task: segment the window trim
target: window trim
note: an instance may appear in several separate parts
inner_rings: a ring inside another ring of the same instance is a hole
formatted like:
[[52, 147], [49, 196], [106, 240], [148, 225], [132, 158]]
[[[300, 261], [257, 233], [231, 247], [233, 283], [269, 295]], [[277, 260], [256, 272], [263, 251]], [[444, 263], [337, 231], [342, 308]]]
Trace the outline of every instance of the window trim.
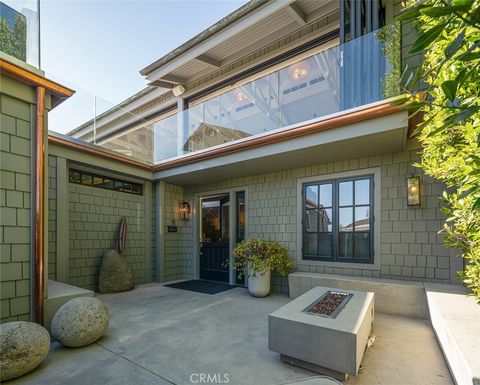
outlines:
[[[357, 269], [380, 270], [381, 224], [381, 170], [379, 166], [374, 168], [361, 169], [344, 172], [326, 174], [297, 179], [297, 265], [312, 266], [322, 266], [330, 268], [338, 268]], [[312, 259], [307, 259], [303, 257], [303, 222], [302, 224], [304, 205], [304, 201], [302, 192], [305, 184], [320, 182], [318, 183], [334, 180], [354, 178], [368, 175], [373, 176], [373, 187], [371, 197], [374, 203], [372, 214], [373, 227], [372, 236], [373, 237], [372, 246], [373, 263], [355, 262], [323, 260], [318, 258]], [[325, 272], [334, 272], [333, 269]]]

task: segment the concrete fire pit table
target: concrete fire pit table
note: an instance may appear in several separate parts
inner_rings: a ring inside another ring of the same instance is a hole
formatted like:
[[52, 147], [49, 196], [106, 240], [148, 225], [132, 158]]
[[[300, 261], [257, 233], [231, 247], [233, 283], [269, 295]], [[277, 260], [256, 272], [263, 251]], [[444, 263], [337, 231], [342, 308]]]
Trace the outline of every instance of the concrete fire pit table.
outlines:
[[[285, 362], [346, 381], [348, 374], [356, 375], [363, 357], [369, 337], [373, 332], [374, 309], [374, 293], [338, 289], [323, 287], [315, 287], [269, 315], [269, 349], [281, 354], [281, 359]], [[322, 309], [325, 314], [318, 314]]]

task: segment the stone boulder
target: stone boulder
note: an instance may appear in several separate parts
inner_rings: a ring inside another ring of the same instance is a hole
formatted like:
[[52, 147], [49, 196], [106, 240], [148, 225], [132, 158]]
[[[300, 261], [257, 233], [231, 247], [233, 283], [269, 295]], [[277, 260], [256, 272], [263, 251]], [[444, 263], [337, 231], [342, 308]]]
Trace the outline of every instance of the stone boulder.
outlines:
[[3, 382], [23, 375], [29, 372], [39, 365], [47, 355], [50, 347], [50, 336], [47, 330], [41, 326], [32, 322], [19, 321], [6, 323], [0, 325], [0, 381]]
[[107, 306], [97, 298], [91, 297], [79, 297], [70, 300], [59, 308], [52, 319], [51, 328], [52, 337], [60, 342], [65, 346], [72, 347], [79, 347], [91, 344], [104, 335], [109, 323], [109, 315]]
[[112, 293], [132, 290], [134, 286], [133, 274], [124, 257], [115, 250], [112, 249], [106, 252], [102, 262], [99, 278], [99, 293]]

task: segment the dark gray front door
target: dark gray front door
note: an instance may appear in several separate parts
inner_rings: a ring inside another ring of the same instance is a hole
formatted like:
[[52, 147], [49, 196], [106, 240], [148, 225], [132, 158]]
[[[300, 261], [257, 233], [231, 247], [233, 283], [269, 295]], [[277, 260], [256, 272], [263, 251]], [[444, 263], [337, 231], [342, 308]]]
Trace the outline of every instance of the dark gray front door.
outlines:
[[229, 194], [213, 197], [201, 199], [201, 218], [202, 222], [201, 226], [200, 243], [200, 279], [225, 282], [229, 283], [229, 269], [228, 265], [229, 257], [229, 207], [230, 205]]

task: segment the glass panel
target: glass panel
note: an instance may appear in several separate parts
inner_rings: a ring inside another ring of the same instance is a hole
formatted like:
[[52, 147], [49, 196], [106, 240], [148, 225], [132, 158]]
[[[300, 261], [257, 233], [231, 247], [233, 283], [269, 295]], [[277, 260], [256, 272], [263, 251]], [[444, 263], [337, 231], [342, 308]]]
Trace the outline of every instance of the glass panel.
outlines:
[[179, 148], [178, 147], [178, 128], [177, 115], [173, 115], [153, 124], [154, 138], [154, 161], [155, 163], [165, 159], [172, 158], [178, 155]]
[[318, 206], [318, 185], [312, 185], [310, 186], [306, 186], [306, 197], [305, 204], [306, 208], [317, 208]]
[[354, 231], [353, 214], [353, 208], [340, 208], [339, 211], [339, 231], [342, 232], [350, 232]]
[[94, 176], [93, 179], [93, 184], [94, 186], [103, 187], [103, 179], [102, 177], [98, 177]]
[[204, 149], [207, 142], [212, 146], [220, 144], [218, 141], [218, 137], [215, 132], [215, 129], [204, 124], [204, 104], [199, 104], [199, 105], [192, 107], [181, 114], [183, 121], [183, 133], [180, 133], [183, 138], [182, 142], [185, 143], [180, 150], [180, 152], [193, 152]]
[[355, 231], [369, 231], [370, 227], [370, 207], [368, 206], [361, 206], [355, 208]]
[[320, 205], [324, 207], [332, 207], [332, 184], [324, 184], [320, 185]]
[[339, 205], [342, 206], [352, 205], [353, 203], [353, 183], [352, 181], [348, 181], [346, 182], [340, 182], [339, 185]]
[[1, 26], [0, 49], [2, 52], [38, 68], [40, 63], [40, 30], [38, 0], [4, 0], [0, 2], [0, 20]]
[[356, 180], [355, 183], [355, 205], [368, 205], [370, 202], [370, 180], [368, 179], [364, 179], [360, 180]]
[[106, 179], [104, 181], [104, 188], [110, 189], [114, 189], [114, 182], [112, 180]]
[[353, 237], [354, 233], [345, 232], [341, 232], [340, 234], [339, 232], [339, 257], [351, 258], [353, 255]]
[[313, 256], [317, 256], [318, 255], [317, 234], [305, 234], [305, 242], [304, 249], [305, 255]]
[[369, 259], [370, 257], [370, 234], [367, 232], [356, 232], [355, 235], [355, 255], [354, 255], [356, 259]]
[[308, 232], [317, 232], [318, 230], [318, 220], [319, 222], [318, 214], [318, 210], [315, 209], [305, 210], [305, 230]]
[[293, 64], [279, 71], [280, 85], [281, 125], [286, 126], [320, 117], [339, 111], [340, 107], [339, 100], [339, 93], [338, 48], [333, 48]]
[[321, 256], [332, 256], [332, 233], [319, 233], [318, 236], [318, 255]]
[[332, 209], [320, 209], [319, 212], [319, 229], [317, 230], [325, 232], [326, 231], [331, 232], [332, 230]]

